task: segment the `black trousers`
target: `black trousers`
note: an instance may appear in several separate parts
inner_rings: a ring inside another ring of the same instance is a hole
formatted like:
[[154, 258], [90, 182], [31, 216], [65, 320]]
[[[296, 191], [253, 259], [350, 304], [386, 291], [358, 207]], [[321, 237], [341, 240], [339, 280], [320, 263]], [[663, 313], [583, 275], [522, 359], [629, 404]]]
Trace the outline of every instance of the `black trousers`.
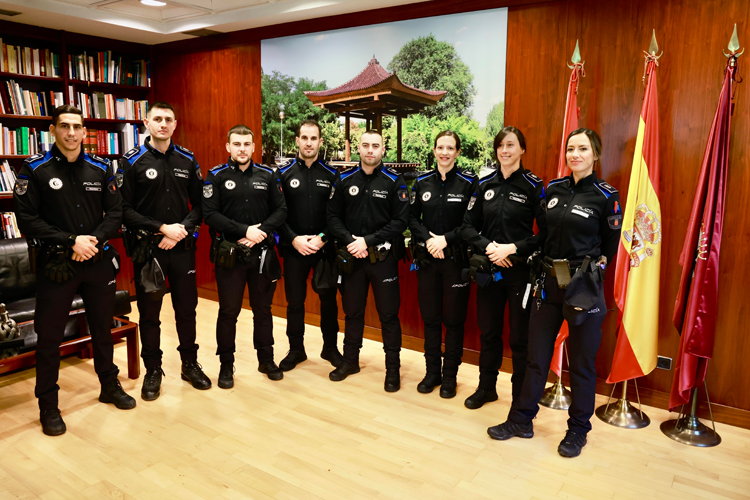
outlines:
[[[198, 301], [195, 262], [195, 249], [185, 249], [180, 241], [176, 247], [170, 250], [154, 249], [153, 253], [169, 282], [179, 343], [178, 350], [183, 362], [196, 360], [199, 346], [196, 342], [196, 310]], [[145, 293], [140, 281], [141, 270], [145, 264], [136, 264], [134, 267], [140, 333], [142, 346], [141, 356], [147, 371], [161, 366], [163, 352], [160, 348], [160, 315], [163, 299], [154, 300]]]
[[342, 301], [345, 317], [344, 360], [351, 365], [359, 366], [359, 352], [362, 346], [364, 327], [364, 318], [369, 288], [371, 284], [382, 329], [383, 344], [386, 358], [385, 365], [387, 370], [400, 369], [401, 327], [398, 317], [400, 305], [400, 291], [398, 279], [398, 262], [390, 252], [385, 261], [371, 264], [368, 258], [356, 260], [352, 272], [343, 276]]
[[[566, 290], [559, 290], [555, 279], [548, 277], [545, 284], [546, 300], [539, 302], [533, 298], [529, 330], [529, 348], [527, 370], [520, 396], [514, 399], [508, 419], [521, 424], [531, 423], [539, 409], [538, 403], [544, 391], [554, 350], [554, 343], [563, 321], [562, 303]], [[591, 430], [590, 418], [594, 413], [596, 376], [595, 362], [602, 336], [601, 327], [606, 315], [606, 304], [602, 302], [590, 310], [586, 320], [581, 324], [576, 326], [569, 323], [569, 337], [566, 341], [569, 355], [569, 367], [572, 401], [569, 411], [568, 428], [577, 433], [585, 435]]]
[[[424, 342], [426, 366], [426, 372], [440, 375], [442, 366], [442, 376], [456, 377], [463, 353], [464, 325], [466, 318], [471, 284], [462, 280], [461, 273], [463, 266], [450, 259], [431, 259], [428, 264], [421, 267], [417, 270], [418, 282], [418, 298], [420, 311], [424, 324]], [[444, 361], [441, 363], [442, 326], [446, 328]]]
[[[324, 257], [322, 250], [313, 255], [303, 256], [291, 246], [283, 250], [284, 264], [284, 279], [285, 293], [287, 304], [287, 326], [286, 333], [289, 339], [290, 349], [304, 351], [305, 309], [305, 302], [307, 290], [307, 281], [316, 264]], [[318, 294], [320, 301], [320, 327], [322, 332], [324, 348], [336, 347], [339, 329], [338, 322], [338, 306], [336, 300], [337, 288], [332, 288]]]
[[35, 355], [36, 361], [36, 383], [35, 392], [41, 410], [58, 408], [58, 380], [60, 361], [59, 347], [63, 340], [65, 325], [69, 317], [70, 307], [76, 292], [80, 293], [85, 305], [86, 317], [92, 340], [95, 370], [102, 384], [116, 378], [119, 372], [118, 368], [113, 361], [113, 343], [111, 331], [116, 289], [114, 268], [110, 259], [106, 257], [96, 263], [84, 262], [71, 262], [76, 272], [75, 276], [63, 283], [51, 282], [41, 271], [37, 276], [36, 308], [34, 320], [34, 328], [38, 336], [38, 342]]
[[511, 379], [513, 400], [520, 395], [526, 370], [526, 363], [528, 348], [529, 304], [524, 310], [523, 299], [527, 288], [529, 272], [528, 265], [517, 263], [510, 269], [502, 269], [503, 279], [483, 287], [477, 287], [477, 320], [480, 333], [479, 389], [495, 390], [499, 370], [503, 361], [503, 336], [505, 307], [507, 302], [509, 315], [509, 344], [511, 348], [513, 373]]
[[247, 286], [249, 294], [249, 300], [253, 313], [253, 343], [256, 350], [259, 363], [273, 362], [273, 319], [271, 311], [271, 305], [277, 282], [270, 283], [259, 274], [258, 265], [237, 264], [232, 269], [219, 266], [215, 266], [215, 272], [219, 297], [219, 311], [216, 330], [217, 344], [216, 354], [220, 357], [220, 362], [234, 362], [234, 353], [236, 349], [236, 329], [237, 319], [241, 311], [245, 287]]

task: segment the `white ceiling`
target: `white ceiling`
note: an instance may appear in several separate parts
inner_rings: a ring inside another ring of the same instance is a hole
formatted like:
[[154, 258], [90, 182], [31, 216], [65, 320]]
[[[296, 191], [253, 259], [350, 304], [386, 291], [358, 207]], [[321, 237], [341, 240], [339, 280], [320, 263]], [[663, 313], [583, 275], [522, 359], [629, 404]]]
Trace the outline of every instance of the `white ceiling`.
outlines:
[[416, 3], [431, 0], [162, 0], [168, 4], [163, 7], [152, 7], [141, 4], [139, 0], [1, 0], [0, 9], [22, 12], [19, 16], [9, 17], [0, 15], [0, 19], [26, 24], [148, 44], [155, 44], [191, 38], [181, 32], [204, 28], [221, 32], [228, 32], [302, 20]]

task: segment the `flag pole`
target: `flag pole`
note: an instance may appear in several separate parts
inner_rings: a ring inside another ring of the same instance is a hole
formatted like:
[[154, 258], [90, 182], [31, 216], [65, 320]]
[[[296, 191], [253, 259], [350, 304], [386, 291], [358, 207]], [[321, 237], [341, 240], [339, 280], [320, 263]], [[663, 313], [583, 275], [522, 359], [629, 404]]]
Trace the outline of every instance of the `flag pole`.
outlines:
[[[563, 133], [558, 165], [557, 177], [561, 177], [570, 173], [565, 164], [565, 142], [568, 133], [578, 127], [578, 109], [576, 96], [580, 79], [584, 74], [583, 67], [585, 63], [581, 58], [578, 39], [571, 60], [572, 64], [565, 63], [572, 71], [568, 86], [563, 124]], [[561, 337], [563, 341], [556, 345], [552, 363], [554, 365], [560, 358], [558, 378], [556, 382], [545, 390], [539, 403], [543, 406], [553, 409], [568, 410], [572, 402], [572, 394], [564, 385], [562, 379], [562, 352], [566, 350], [565, 341], [568, 335], [568, 323], [564, 322], [558, 335], [558, 342]], [[571, 99], [575, 99], [575, 105], [571, 107]]]
[[[612, 396], [616, 388], [616, 382], [613, 386], [612, 392], [606, 404], [599, 407], [594, 411], [597, 417], [604, 422], [617, 427], [629, 429], [638, 429], [647, 427], [650, 423], [650, 419], [642, 410], [637, 385], [636, 378], [623, 380], [622, 394], [621, 398], [612, 403]], [[645, 52], [646, 63], [646, 67], [644, 71], [644, 85], [646, 76], [650, 75], [650, 71], [654, 71], [658, 64], [658, 60], [664, 53], [657, 55], [659, 51], [658, 45], [655, 34], [655, 30], [653, 30], [648, 52]], [[633, 380], [636, 390], [636, 394], [638, 401], [638, 410], [628, 401], [627, 396], [628, 380]], [[619, 335], [624, 335], [624, 332], [620, 332]], [[635, 154], [640, 154], [637, 150]], [[648, 93], [648, 87], [645, 92]]]
[[[681, 406], [679, 417], [674, 419], [663, 422], [660, 426], [662, 433], [674, 440], [682, 444], [699, 447], [713, 447], [721, 444], [721, 438], [715, 429], [715, 424], [711, 411], [712, 428], [707, 427], [697, 418], [698, 394], [698, 388], [694, 387], [691, 391], [690, 413], [683, 414], [685, 405]], [[711, 404], [708, 395], [707, 387], [704, 382], [709, 410], [711, 410]]]

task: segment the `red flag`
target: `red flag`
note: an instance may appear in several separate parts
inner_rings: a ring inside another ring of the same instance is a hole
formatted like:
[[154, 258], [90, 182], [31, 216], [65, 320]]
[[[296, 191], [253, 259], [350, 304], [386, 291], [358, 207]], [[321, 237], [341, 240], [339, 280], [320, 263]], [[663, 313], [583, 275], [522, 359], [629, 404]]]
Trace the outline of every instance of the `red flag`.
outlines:
[[[571, 174], [566, 164], [566, 141], [569, 134], [578, 128], [578, 121], [580, 110], [577, 105], [577, 98], [578, 84], [581, 77], [586, 76], [583, 67], [583, 63], [577, 62], [573, 65], [568, 87], [561, 145], [558, 162], [557, 177], [559, 178]], [[560, 376], [562, 371], [563, 345], [569, 334], [567, 321], [564, 321], [558, 334], [555, 344], [554, 354], [551, 362], [550, 369]], [[578, 51], [578, 43], [576, 49], [576, 54]]]
[[724, 215], [730, 133], [737, 56], [732, 52], [725, 70], [724, 80], [716, 112], [708, 138], [686, 236], [679, 262], [683, 269], [675, 305], [673, 321], [681, 335], [681, 339], [669, 401], [670, 410], [689, 402], [690, 390], [704, 383], [708, 361], [712, 356], [716, 322], [719, 262]]

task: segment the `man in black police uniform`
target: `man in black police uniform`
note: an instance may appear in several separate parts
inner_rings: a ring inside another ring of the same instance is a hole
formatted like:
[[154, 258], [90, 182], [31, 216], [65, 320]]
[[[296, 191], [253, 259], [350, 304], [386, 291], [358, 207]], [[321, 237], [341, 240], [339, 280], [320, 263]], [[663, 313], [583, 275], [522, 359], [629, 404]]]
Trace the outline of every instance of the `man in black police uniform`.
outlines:
[[342, 303], [345, 314], [344, 362], [328, 375], [332, 381], [343, 381], [349, 374], [359, 373], [359, 352], [361, 348], [364, 328], [364, 316], [369, 286], [372, 285], [376, 306], [381, 323], [386, 365], [385, 390], [390, 393], [400, 389], [400, 364], [401, 328], [398, 316], [400, 304], [400, 292], [398, 280], [398, 252], [403, 246], [403, 231], [407, 228], [409, 209], [409, 195], [403, 177], [395, 171], [385, 168], [381, 161], [384, 151], [382, 134], [375, 130], [369, 130], [362, 135], [359, 145], [360, 165], [338, 173], [327, 209], [328, 228], [340, 246], [339, 252], [345, 250], [356, 259], [350, 273], [343, 274]]
[[116, 289], [114, 253], [106, 243], [107, 239], [116, 235], [120, 228], [122, 213], [122, 201], [116, 185], [115, 175], [108, 161], [82, 152], [81, 143], [86, 132], [81, 111], [66, 104], [54, 109], [50, 131], [56, 140], [50, 151], [32, 156], [24, 161], [13, 193], [20, 229], [27, 238], [41, 240], [40, 256], [37, 260], [37, 296], [34, 326], [38, 339], [35, 355], [37, 376], [35, 394], [39, 401], [40, 416], [43, 432], [48, 435], [61, 435], [67, 430], [58, 408], [60, 346], [74, 295], [78, 290], [85, 304], [87, 320], [93, 343], [95, 369], [102, 386], [99, 400], [122, 409], [135, 408], [136, 401], [124, 392], [117, 378], [119, 371], [113, 360], [113, 343], [111, 331]]
[[[316, 120], [306, 120], [301, 123], [297, 131], [296, 140], [299, 150], [298, 156], [280, 168], [281, 177], [289, 216], [280, 230], [282, 256], [284, 260], [284, 284], [287, 303], [287, 333], [291, 350], [278, 366], [284, 371], [288, 371], [307, 358], [304, 346], [304, 333], [305, 301], [307, 289], [307, 278], [321, 259], [334, 257], [333, 244], [327, 244], [326, 206], [336, 175], [336, 169], [328, 166], [319, 157], [319, 150], [322, 142], [320, 126]], [[321, 356], [337, 368], [344, 360], [337, 347], [337, 337], [339, 330], [337, 316], [336, 287], [318, 290], [320, 301], [320, 326], [323, 337], [323, 348]]]
[[253, 163], [252, 158], [254, 147], [252, 131], [244, 125], [237, 125], [228, 131], [226, 148], [231, 157], [227, 163], [213, 168], [208, 172], [203, 189], [203, 204], [206, 223], [210, 226], [214, 239], [212, 251], [219, 297], [219, 313], [217, 321], [217, 352], [221, 363], [218, 384], [221, 388], [233, 388], [234, 359], [237, 319], [241, 310], [245, 286], [248, 288], [250, 305], [253, 311], [253, 340], [259, 363], [258, 370], [272, 380], [282, 380], [283, 374], [273, 360], [273, 321], [271, 305], [278, 277], [267, 264], [272, 262], [278, 267], [273, 234], [284, 222], [287, 211], [279, 174], [266, 166]]
[[143, 399], [149, 401], [159, 398], [162, 375], [162, 352], [160, 348], [160, 313], [163, 295], [146, 293], [141, 278], [141, 272], [147, 261], [142, 254], [136, 257], [132, 248], [144, 243], [149, 245], [150, 255], [157, 260], [170, 284], [182, 365], [181, 376], [197, 389], [205, 390], [211, 388], [211, 382], [203, 372], [197, 360], [196, 325], [197, 290], [195, 264], [195, 241], [201, 221], [201, 175], [199, 166], [192, 152], [172, 142], [172, 136], [176, 126], [175, 111], [169, 103], [155, 102], [150, 106], [144, 123], [150, 133], [142, 146], [133, 149], [124, 155], [121, 166], [124, 223], [130, 236], [131, 255], [133, 255], [143, 361], [147, 370], [141, 393]]

